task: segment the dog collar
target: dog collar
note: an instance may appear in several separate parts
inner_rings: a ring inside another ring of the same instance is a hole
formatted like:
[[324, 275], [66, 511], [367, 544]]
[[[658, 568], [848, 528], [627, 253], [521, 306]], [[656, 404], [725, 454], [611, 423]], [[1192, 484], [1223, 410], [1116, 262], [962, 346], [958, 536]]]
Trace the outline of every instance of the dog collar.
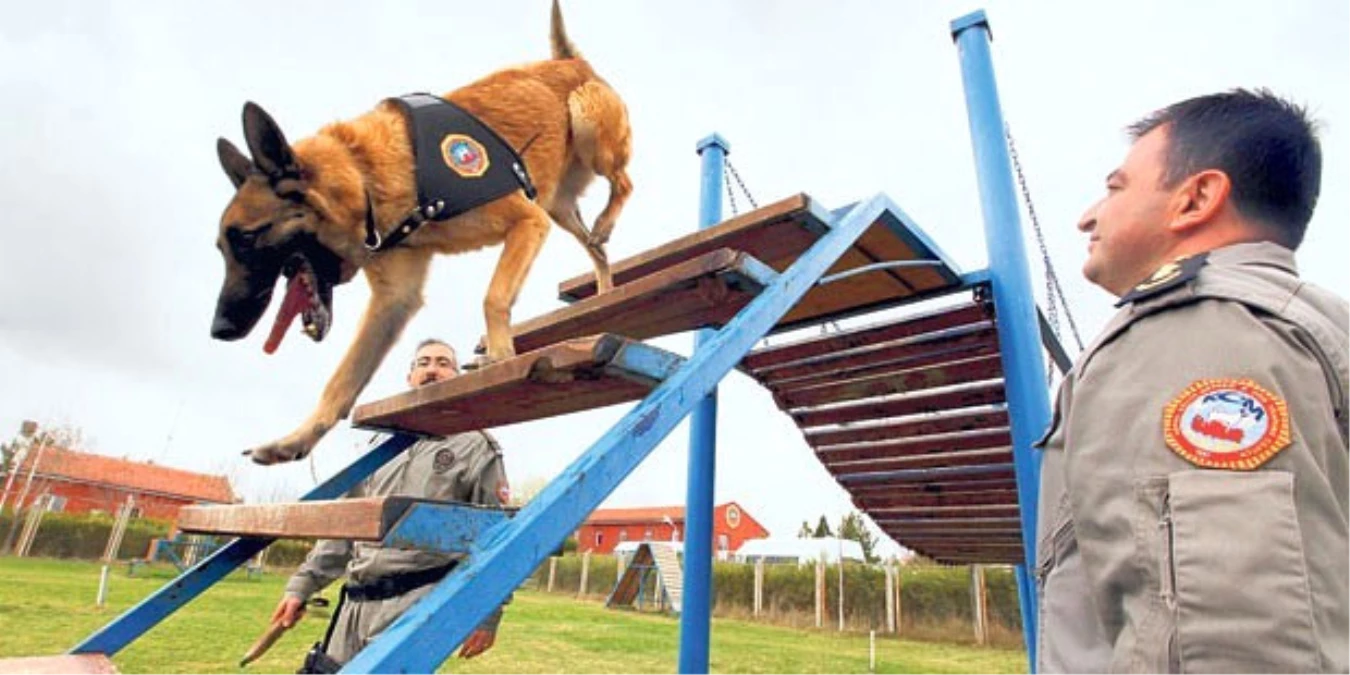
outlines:
[[430, 220], [444, 221], [522, 189], [531, 201], [538, 195], [521, 156], [534, 139], [518, 152], [489, 126], [465, 110], [442, 98], [423, 93], [415, 93], [388, 100], [402, 107], [407, 119], [414, 160], [418, 205], [401, 219], [393, 229], [382, 234], [375, 219], [373, 203], [367, 189], [366, 235], [365, 246], [373, 254], [397, 245]]

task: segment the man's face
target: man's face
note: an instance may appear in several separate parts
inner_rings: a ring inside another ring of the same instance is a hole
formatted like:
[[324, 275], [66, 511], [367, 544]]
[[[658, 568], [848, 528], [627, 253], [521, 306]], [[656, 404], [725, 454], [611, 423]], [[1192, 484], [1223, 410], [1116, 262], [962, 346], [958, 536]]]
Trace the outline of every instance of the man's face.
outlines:
[[1166, 128], [1159, 127], [1149, 132], [1134, 143], [1121, 166], [1111, 172], [1106, 181], [1107, 194], [1083, 215], [1077, 229], [1089, 234], [1089, 255], [1082, 272], [1089, 281], [1120, 297], [1146, 279], [1166, 261], [1173, 242], [1166, 227], [1169, 216], [1168, 205], [1173, 192], [1163, 186], [1168, 136]]
[[458, 365], [454, 351], [446, 345], [433, 343], [423, 347], [416, 352], [408, 378], [408, 384], [414, 388], [420, 387], [436, 382], [450, 379], [458, 375]]

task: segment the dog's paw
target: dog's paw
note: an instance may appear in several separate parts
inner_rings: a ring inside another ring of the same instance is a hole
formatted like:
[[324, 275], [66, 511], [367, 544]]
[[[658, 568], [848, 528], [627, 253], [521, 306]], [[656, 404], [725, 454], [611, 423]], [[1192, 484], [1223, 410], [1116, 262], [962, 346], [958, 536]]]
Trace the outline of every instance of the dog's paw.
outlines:
[[262, 465], [269, 465], [303, 459], [309, 454], [314, 443], [289, 437], [278, 441], [266, 444], [244, 452], [244, 456], [248, 456], [256, 463]]

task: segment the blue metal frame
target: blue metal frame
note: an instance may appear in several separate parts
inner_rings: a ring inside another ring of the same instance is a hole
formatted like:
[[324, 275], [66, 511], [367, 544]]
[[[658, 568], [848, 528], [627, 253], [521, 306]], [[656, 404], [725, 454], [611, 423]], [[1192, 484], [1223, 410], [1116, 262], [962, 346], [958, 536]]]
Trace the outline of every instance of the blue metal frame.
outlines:
[[990, 265], [991, 287], [997, 312], [996, 318], [1009, 407], [1015, 471], [1020, 507], [1025, 563], [1016, 567], [1025, 643], [1033, 672], [1036, 664], [1037, 630], [1037, 597], [1029, 570], [1035, 569], [1040, 457], [1032, 446], [1050, 422], [1049, 390], [1044, 378], [1046, 370], [1040, 341], [1035, 301], [1023, 238], [1014, 180], [991, 56], [989, 23], [983, 11], [978, 11], [952, 21], [951, 31], [958, 48], [975, 159]]
[[467, 553], [480, 534], [508, 519], [508, 514], [500, 509], [477, 506], [470, 504], [451, 504], [418, 502], [411, 505], [388, 532], [382, 542], [383, 547], [451, 553]]
[[[707, 673], [709, 665], [710, 621], [715, 480], [717, 395], [715, 386], [698, 404], [691, 417], [688, 458], [685, 535], [684, 595], [681, 610], [678, 673]], [[699, 227], [705, 229], [721, 222], [725, 156], [729, 153], [729, 144], [717, 134], [712, 134], [696, 144], [701, 160]], [[716, 332], [708, 329], [698, 331], [695, 340], [695, 353], [706, 346]]]
[[[185, 605], [273, 542], [273, 538], [239, 538], [233, 540], [100, 629], [70, 650], [70, 654], [99, 653], [112, 656], [178, 609]], [[398, 434], [385, 441], [352, 464], [302, 497], [302, 501], [334, 499], [342, 495], [415, 442], [417, 437], [405, 434]]]
[[512, 519], [487, 531], [474, 547], [468, 563], [437, 585], [424, 599], [408, 610], [344, 668], [342, 672], [433, 671], [577, 527], [716, 385], [880, 216], [886, 213], [889, 200], [879, 195], [857, 206], [688, 359], [686, 363], [639, 404], [634, 407]]

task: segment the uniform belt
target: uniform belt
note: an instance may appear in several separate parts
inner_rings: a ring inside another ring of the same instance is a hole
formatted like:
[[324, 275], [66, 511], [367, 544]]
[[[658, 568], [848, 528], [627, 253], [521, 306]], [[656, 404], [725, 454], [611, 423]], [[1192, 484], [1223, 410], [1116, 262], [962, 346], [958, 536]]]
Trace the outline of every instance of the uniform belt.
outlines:
[[344, 592], [349, 600], [358, 602], [369, 601], [380, 601], [403, 595], [418, 588], [440, 581], [456, 566], [457, 561], [442, 566], [406, 573], [376, 578], [360, 584], [351, 583], [344, 585]]

